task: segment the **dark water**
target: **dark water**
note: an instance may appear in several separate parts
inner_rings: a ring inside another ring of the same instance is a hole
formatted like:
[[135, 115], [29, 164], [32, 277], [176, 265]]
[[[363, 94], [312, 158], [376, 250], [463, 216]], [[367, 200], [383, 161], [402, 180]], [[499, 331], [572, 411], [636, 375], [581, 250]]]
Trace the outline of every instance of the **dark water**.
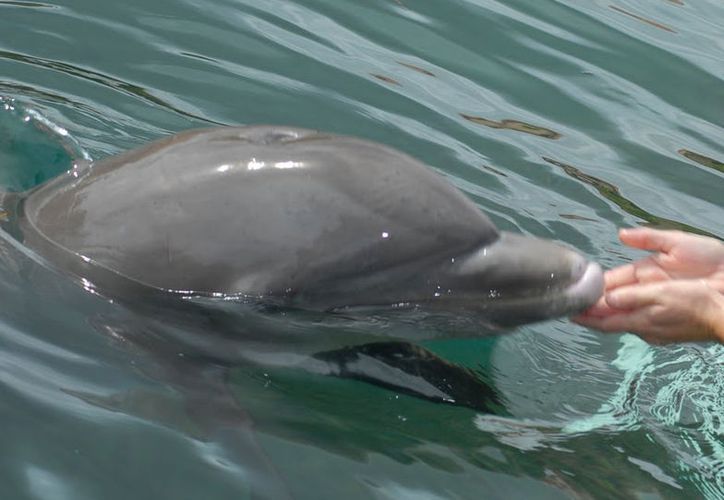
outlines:
[[[178, 130], [216, 124], [281, 123], [356, 135], [395, 146], [431, 164], [472, 197], [501, 228], [564, 241], [609, 267], [639, 256], [616, 241], [616, 227], [649, 224], [724, 236], [724, 7], [715, 0], [499, 1], [349, 0], [175, 0], [108, 2], [73, 0], [52, 3], [0, 0], [0, 91], [62, 127], [92, 159], [104, 157]], [[4, 234], [0, 240], [0, 499], [212, 499], [292, 496], [296, 498], [724, 498], [724, 349], [718, 346], [651, 347], [631, 336], [603, 336], [561, 320], [527, 327], [497, 339], [435, 341], [425, 344], [446, 359], [478, 369], [504, 396], [507, 413], [490, 415], [421, 400], [359, 382], [316, 376], [290, 368], [263, 369], [241, 363], [222, 379], [214, 365], [194, 372], [172, 340], [180, 333], [159, 314], [138, 314], [94, 295], [55, 272]], [[19, 151], [0, 136], [0, 181], [19, 189], [58, 173], [66, 152], [53, 144]], [[316, 330], [307, 323], [277, 317], [268, 320], [313, 338]], [[395, 324], [365, 322], [344, 328], [373, 330], [383, 337]], [[128, 337], [154, 341], [155, 355]], [[15, 132], [23, 127], [6, 116]]]

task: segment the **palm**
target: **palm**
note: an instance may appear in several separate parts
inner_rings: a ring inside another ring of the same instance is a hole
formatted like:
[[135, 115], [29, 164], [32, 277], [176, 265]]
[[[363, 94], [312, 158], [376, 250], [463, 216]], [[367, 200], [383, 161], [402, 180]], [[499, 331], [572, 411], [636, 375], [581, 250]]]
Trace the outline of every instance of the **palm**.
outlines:
[[724, 343], [724, 244], [718, 240], [675, 231], [661, 231], [643, 228], [619, 232], [622, 242], [628, 246], [657, 253], [636, 262], [615, 268], [605, 273], [605, 293], [598, 303], [574, 319], [577, 323], [604, 331], [614, 332], [627, 331], [635, 333], [652, 342], [719, 340]]

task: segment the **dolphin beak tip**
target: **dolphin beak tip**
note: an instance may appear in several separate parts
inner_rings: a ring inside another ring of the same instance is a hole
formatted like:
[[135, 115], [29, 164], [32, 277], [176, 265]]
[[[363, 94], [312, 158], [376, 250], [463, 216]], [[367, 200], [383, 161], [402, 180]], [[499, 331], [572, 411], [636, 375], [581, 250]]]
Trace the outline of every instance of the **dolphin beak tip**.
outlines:
[[581, 310], [586, 309], [597, 302], [603, 294], [604, 288], [604, 276], [602, 268], [596, 262], [587, 261], [578, 280], [571, 285], [566, 292], [568, 296], [576, 301], [581, 303]]

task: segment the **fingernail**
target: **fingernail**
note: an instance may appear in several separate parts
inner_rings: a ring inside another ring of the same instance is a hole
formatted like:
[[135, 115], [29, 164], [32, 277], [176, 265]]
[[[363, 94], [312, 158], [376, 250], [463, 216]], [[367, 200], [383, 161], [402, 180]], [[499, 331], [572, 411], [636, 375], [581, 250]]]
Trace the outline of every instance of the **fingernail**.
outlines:
[[615, 292], [611, 292], [611, 293], [606, 294], [606, 301], [609, 306], [613, 307], [617, 307], [620, 303], [620, 294]]

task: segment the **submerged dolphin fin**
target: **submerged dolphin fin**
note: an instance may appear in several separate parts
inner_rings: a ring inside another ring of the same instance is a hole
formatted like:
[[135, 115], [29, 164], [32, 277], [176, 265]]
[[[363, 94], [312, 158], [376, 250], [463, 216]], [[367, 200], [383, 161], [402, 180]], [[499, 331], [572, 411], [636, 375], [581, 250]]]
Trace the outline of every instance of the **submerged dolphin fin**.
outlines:
[[318, 353], [313, 356], [316, 360], [325, 362], [329, 370], [328, 374], [344, 378], [356, 379], [432, 401], [463, 406], [482, 412], [500, 414], [505, 412], [501, 396], [473, 370], [448, 362], [425, 348], [406, 342], [378, 342]]

